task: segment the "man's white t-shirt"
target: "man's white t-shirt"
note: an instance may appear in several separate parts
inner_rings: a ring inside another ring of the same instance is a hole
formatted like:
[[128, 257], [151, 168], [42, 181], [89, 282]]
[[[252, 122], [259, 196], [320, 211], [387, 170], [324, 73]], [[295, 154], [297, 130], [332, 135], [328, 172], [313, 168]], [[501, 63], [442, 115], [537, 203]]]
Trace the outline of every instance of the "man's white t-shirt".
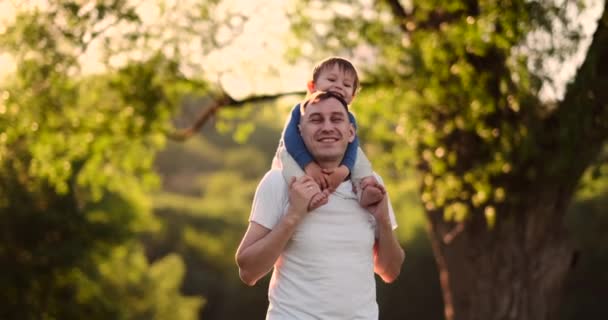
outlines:
[[[375, 239], [375, 222], [371, 213], [360, 206], [351, 184], [348, 180], [342, 183], [330, 197], [327, 204], [311, 212], [303, 219], [275, 264], [269, 288], [269, 306], [266, 318], [271, 320], [294, 319], [378, 319], [378, 313], [376, 298], [376, 287], [373, 268], [373, 247]], [[288, 186], [280, 170], [271, 170], [264, 177], [258, 186], [254, 199], [250, 220], [270, 229], [275, 226], [286, 212], [288, 205]], [[389, 212], [393, 228], [396, 228], [394, 213], [389, 200]]]

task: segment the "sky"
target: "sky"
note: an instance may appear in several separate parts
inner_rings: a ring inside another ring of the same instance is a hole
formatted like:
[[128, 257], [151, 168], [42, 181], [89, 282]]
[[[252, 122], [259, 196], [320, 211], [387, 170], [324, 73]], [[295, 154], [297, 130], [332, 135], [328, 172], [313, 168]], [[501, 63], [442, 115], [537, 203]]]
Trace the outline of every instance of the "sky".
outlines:
[[[270, 93], [305, 90], [310, 71], [312, 67], [304, 62], [291, 66], [281, 60], [284, 53], [284, 39], [289, 36], [289, 21], [285, 13], [286, 7], [292, 1], [280, 0], [251, 1], [247, 0], [223, 0], [219, 11], [238, 9], [239, 13], [250, 17], [241, 35], [236, 38], [230, 46], [206, 56], [195, 51], [198, 46], [194, 45], [189, 59], [196, 63], [204, 65], [207, 77], [221, 83], [224, 88], [233, 98], [238, 99], [257, 93]], [[5, 24], [9, 22], [14, 15], [16, 5], [44, 5], [45, 0], [0, 0], [0, 33]], [[93, 43], [88, 51], [81, 59], [84, 72], [98, 72], [103, 70], [103, 66], [100, 62], [100, 56], [99, 43]], [[153, 24], [159, 21], [158, 12], [155, 5], [156, 1], [141, 1], [138, 9], [144, 19], [144, 24]], [[9, 56], [0, 54], [0, 78], [15, 68]], [[180, 5], [187, 7], [186, 2], [192, 2], [197, 0], [169, 0], [169, 2], [180, 1]]]
[[[220, 10], [235, 10], [250, 17], [244, 26], [242, 33], [228, 47], [205, 56], [199, 53], [195, 45], [191, 46], [189, 54], [191, 60], [197, 64], [204, 65], [206, 77], [218, 82], [233, 98], [237, 99], [256, 94], [266, 94], [289, 91], [304, 90], [306, 82], [310, 76], [311, 65], [306, 62], [290, 65], [282, 61], [285, 48], [284, 41], [289, 35], [289, 20], [285, 12], [291, 1], [287, 0], [223, 0]], [[545, 68], [556, 80], [556, 86], [544, 85], [540, 95], [547, 99], [560, 98], [563, 94], [566, 83], [574, 76], [578, 67], [582, 62], [596, 26], [596, 22], [601, 12], [602, 0], [586, 0], [588, 7], [579, 18], [585, 34], [577, 52], [563, 63], [554, 59], [546, 59]], [[16, 6], [31, 5], [44, 5], [46, 0], [0, 0], [0, 33], [14, 15]], [[103, 65], [99, 63], [100, 59], [99, 43], [94, 43], [81, 58], [82, 65], [85, 72], [98, 72], [103, 70]], [[138, 9], [144, 18], [144, 23], [153, 24], [159, 21], [159, 14], [154, 1], [141, 1]], [[0, 53], [0, 78], [15, 68], [9, 56]], [[170, 0], [168, 2], [179, 1], [183, 4], [197, 0]]]
[[[544, 65], [545, 72], [553, 76], [555, 80], [555, 86], [547, 83], [544, 84], [539, 94], [542, 100], [548, 100], [561, 99], [565, 93], [566, 85], [575, 75], [578, 68], [584, 61], [585, 56], [592, 39], [592, 36], [597, 27], [597, 21], [601, 15], [604, 2], [601, 0], [584, 0], [587, 7], [584, 11], [580, 13], [577, 19], [582, 29], [582, 38], [579, 44], [578, 50], [564, 61], [560, 61], [557, 59], [545, 58]], [[576, 13], [571, 10], [571, 15], [575, 17]], [[572, 0], [554, 0], [560, 2]], [[556, 38], [559, 38], [559, 35], [552, 35]], [[541, 40], [537, 38], [531, 41], [536, 41]], [[573, 4], [570, 8], [574, 8]]]

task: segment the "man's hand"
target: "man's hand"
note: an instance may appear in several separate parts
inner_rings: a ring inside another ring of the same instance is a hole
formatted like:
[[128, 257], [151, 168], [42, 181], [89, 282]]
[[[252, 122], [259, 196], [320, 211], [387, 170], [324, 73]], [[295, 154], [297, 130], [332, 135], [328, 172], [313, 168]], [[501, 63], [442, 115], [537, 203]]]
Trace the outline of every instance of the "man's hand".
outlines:
[[304, 169], [305, 173], [313, 179], [317, 184], [320, 188], [322, 190], [324, 190], [328, 188], [328, 182], [326, 179], [326, 175], [323, 174], [323, 170], [315, 161], [311, 161]]
[[375, 204], [368, 206], [367, 208], [374, 217], [376, 219], [377, 223], [389, 225], [390, 226], [391, 224], [388, 207], [388, 198], [385, 194], [382, 199]]
[[325, 177], [328, 184], [328, 189], [333, 193], [337, 188], [346, 178], [350, 173], [349, 169], [345, 165], [341, 165], [341, 166], [335, 169], [323, 169], [323, 173]]
[[315, 181], [310, 177], [306, 175], [299, 178], [292, 177], [292, 179], [289, 185], [289, 200], [291, 208], [294, 213], [301, 215], [306, 214], [309, 210], [309, 205], [313, 196], [321, 191], [319, 187]]
[[368, 176], [361, 179], [360, 186], [361, 191], [368, 187], [372, 186], [380, 189], [380, 191], [385, 195], [386, 191], [383, 185], [379, 183], [379, 181], [373, 176]]

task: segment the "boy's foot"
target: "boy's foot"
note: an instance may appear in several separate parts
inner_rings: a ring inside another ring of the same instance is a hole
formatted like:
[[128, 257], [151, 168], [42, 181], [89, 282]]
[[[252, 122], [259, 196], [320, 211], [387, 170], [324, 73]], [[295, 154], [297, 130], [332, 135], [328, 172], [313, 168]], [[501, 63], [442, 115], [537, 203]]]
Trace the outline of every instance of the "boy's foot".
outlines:
[[328, 198], [329, 194], [330, 193], [323, 191], [316, 193], [311, 199], [308, 206], [309, 211], [315, 210], [315, 209], [320, 207], [328, 202]]
[[385, 192], [379, 187], [375, 185], [367, 185], [362, 191], [361, 195], [360, 204], [363, 208], [367, 208], [374, 205], [379, 203], [384, 197]]

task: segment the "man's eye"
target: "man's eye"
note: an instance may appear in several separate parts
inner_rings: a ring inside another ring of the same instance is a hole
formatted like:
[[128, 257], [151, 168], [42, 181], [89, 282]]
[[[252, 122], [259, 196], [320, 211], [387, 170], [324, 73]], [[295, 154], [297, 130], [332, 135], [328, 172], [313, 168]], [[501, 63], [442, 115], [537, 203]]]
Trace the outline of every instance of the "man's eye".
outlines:
[[353, 85], [346, 83], [344, 85], [345, 87], [349, 87], [349, 88]]
[[336, 117], [338, 118], [332, 118], [332, 122], [335, 122], [336, 123], [344, 121], [344, 118], [340, 117]]

